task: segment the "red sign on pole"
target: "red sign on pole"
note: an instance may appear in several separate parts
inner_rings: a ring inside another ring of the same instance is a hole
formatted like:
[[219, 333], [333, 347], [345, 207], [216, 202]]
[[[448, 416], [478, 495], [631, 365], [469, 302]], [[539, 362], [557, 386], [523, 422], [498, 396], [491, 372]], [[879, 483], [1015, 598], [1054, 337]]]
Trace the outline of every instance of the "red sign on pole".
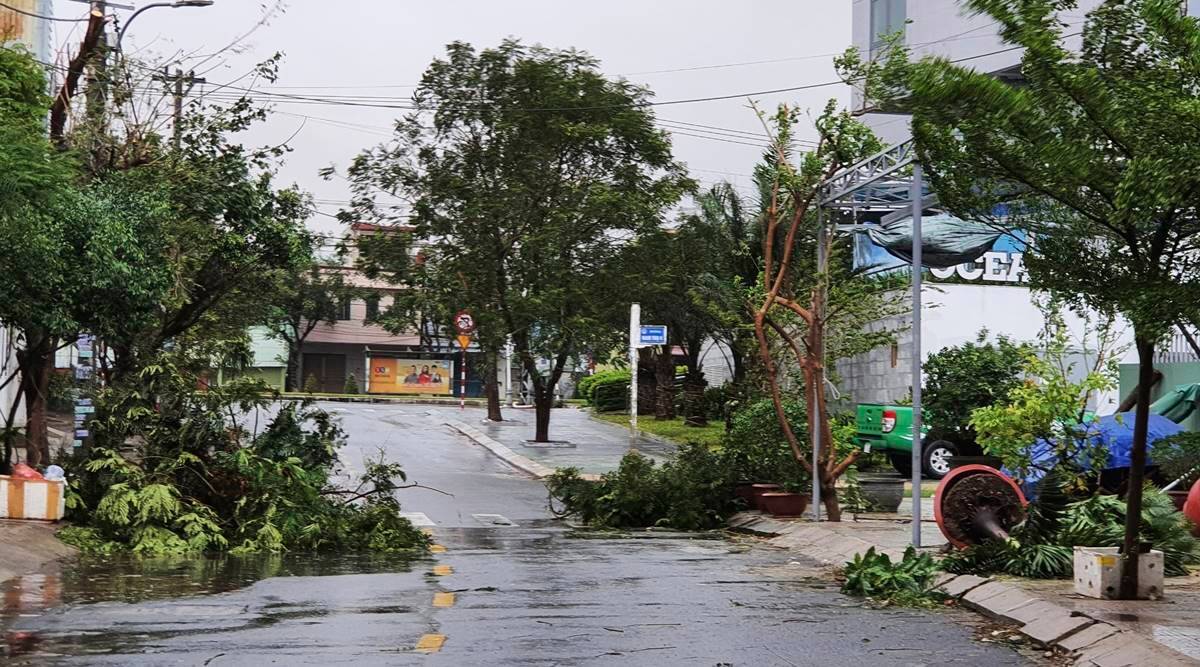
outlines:
[[455, 315], [454, 324], [456, 330], [459, 335], [469, 335], [475, 331], [476, 325], [472, 315], [468, 311], [464, 310], [459, 312]]

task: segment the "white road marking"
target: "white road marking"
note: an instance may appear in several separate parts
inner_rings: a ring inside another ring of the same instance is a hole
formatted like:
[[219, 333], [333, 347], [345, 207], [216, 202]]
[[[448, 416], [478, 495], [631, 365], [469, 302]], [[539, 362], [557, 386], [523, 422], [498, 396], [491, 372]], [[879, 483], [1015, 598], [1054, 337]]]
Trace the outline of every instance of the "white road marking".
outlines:
[[401, 512], [400, 516], [407, 519], [415, 526], [421, 527], [424, 526], [436, 526], [435, 522], [428, 518], [427, 514], [420, 512]]

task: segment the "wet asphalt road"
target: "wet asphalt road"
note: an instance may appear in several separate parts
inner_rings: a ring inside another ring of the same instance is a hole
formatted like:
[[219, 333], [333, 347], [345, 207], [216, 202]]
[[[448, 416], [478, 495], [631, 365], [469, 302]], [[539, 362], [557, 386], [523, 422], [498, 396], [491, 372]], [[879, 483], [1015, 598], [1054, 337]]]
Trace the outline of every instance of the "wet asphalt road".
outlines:
[[16, 581], [3, 592], [7, 664], [190, 665], [781, 665], [1025, 665], [1038, 663], [1001, 645], [975, 642], [970, 614], [954, 611], [870, 610], [841, 595], [808, 564], [752, 542], [668, 536], [581, 537], [548, 517], [542, 484], [524, 477], [440, 424], [443, 413], [434, 407], [336, 405], [352, 438], [344, 458], [351, 469], [382, 448], [390, 458], [404, 462], [411, 480], [452, 494], [417, 488], [403, 491], [405, 509], [428, 517], [441, 550], [424, 559], [278, 557], [148, 562], [84, 561], [60, 572]]

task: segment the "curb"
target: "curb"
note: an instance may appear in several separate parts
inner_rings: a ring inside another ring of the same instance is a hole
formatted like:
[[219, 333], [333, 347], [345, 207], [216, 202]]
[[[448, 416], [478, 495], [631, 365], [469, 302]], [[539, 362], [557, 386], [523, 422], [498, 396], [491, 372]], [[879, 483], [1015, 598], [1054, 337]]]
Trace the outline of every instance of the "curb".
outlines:
[[[643, 431], [639, 431], [638, 436], [639, 438], [660, 444], [676, 448], [680, 446], [679, 442]], [[628, 434], [628, 429], [604, 420], [597, 418], [588, 408], [587, 415], [589, 420], [595, 423], [604, 425], [608, 427], [618, 429]]]
[[[460, 404], [458, 399], [448, 400], [429, 399], [416, 397], [354, 396], [307, 396], [281, 395], [278, 400], [295, 401], [302, 401], [306, 400], [347, 403], [388, 404], [407, 404], [447, 406], [456, 407]], [[467, 399], [464, 404], [471, 407], [485, 407], [486, 403], [477, 399]]]
[[[1155, 641], [1124, 630], [1088, 615], [1033, 596], [1016, 586], [986, 577], [941, 573], [935, 578], [934, 589], [960, 602], [962, 606], [986, 616], [1018, 625], [1020, 632], [1035, 644], [1074, 658], [1076, 667], [1133, 667], [1138, 666], [1173, 667], [1196, 666], [1200, 663]], [[732, 516], [728, 523], [730, 529], [769, 537], [771, 544], [793, 550], [829, 566], [839, 566], [874, 545], [862, 539], [840, 535], [818, 525], [784, 522], [754, 513], [743, 512]], [[902, 557], [904, 551], [876, 547], [877, 552], [887, 554], [894, 559]]]
[[444, 423], [485, 448], [510, 465], [531, 475], [538, 479], [544, 478], [554, 473], [554, 469], [531, 459], [514, 451], [510, 448], [488, 436], [472, 426], [459, 421], [450, 420]]

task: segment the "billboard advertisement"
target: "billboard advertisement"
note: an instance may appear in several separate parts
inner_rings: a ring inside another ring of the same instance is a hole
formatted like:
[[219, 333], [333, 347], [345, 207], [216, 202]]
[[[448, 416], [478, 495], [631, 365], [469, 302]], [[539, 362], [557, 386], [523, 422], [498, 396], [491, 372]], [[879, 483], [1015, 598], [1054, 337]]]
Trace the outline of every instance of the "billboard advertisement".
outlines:
[[411, 393], [445, 395], [452, 394], [452, 365], [448, 360], [384, 357], [374, 357], [369, 359], [370, 371], [369, 393]]
[[[970, 223], [942, 214], [923, 218], [923, 264], [934, 279], [947, 280], [955, 277], [968, 281], [981, 281], [1019, 284], [1029, 281], [1023, 262], [1026, 235], [1022, 232], [1001, 233], [977, 223]], [[865, 226], [863, 232], [853, 234], [854, 268], [877, 273], [909, 269], [911, 260], [911, 219], [905, 219], [882, 228]]]

